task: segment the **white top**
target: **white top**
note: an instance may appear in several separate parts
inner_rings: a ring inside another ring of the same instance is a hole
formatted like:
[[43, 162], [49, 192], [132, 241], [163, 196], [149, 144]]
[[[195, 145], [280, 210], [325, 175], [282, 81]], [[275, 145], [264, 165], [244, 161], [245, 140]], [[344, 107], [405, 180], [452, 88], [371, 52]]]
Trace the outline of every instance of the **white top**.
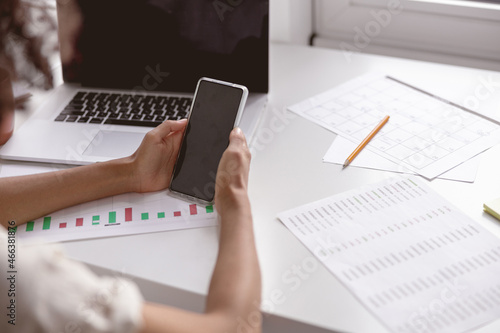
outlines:
[[[339, 193], [392, 177], [394, 173], [355, 167], [343, 169], [341, 165], [323, 163], [322, 158], [335, 138], [335, 134], [290, 112], [283, 112], [286, 107], [325, 91], [368, 71], [381, 71], [423, 88], [449, 100], [461, 103], [468, 98], [478, 102], [480, 112], [500, 118], [500, 72], [495, 72], [366, 54], [355, 54], [348, 62], [343, 51], [270, 43], [270, 85], [269, 106], [255, 135], [249, 182], [249, 194], [252, 207], [255, 235], [262, 275], [262, 309], [264, 313], [264, 327], [273, 332], [325, 332], [311, 325], [338, 332], [375, 333], [388, 333], [387, 328], [332, 274], [319, 261], [316, 272], [310, 274], [304, 269], [309, 267], [311, 254], [276, 217], [280, 212]], [[218, 233], [215, 227], [204, 228], [62, 243], [69, 257], [109, 271], [118, 272], [125, 271], [139, 283], [146, 299], [171, 305], [202, 311], [218, 251]], [[428, 183], [432, 188], [476, 221], [500, 237], [500, 222], [482, 211], [482, 204], [500, 196], [500, 144], [480, 155], [481, 163], [474, 184], [437, 179]], [[500, 319], [473, 332], [480, 333], [500, 333]], [[49, 92], [37, 92], [30, 103], [41, 106]], [[20, 126], [24, 118], [35, 112], [31, 109], [16, 115], [16, 126]], [[30, 165], [26, 162], [16, 162], [15, 166]], [[3, 304], [0, 316], [4, 316]]]
[[98, 277], [83, 264], [67, 258], [58, 244], [25, 246], [13, 237], [13, 233], [8, 234], [4, 227], [0, 227], [0, 301], [2, 305], [0, 327], [0, 332], [108, 332], [130, 333], [138, 331], [142, 323], [141, 313], [143, 298], [136, 285], [130, 281], [119, 277]]

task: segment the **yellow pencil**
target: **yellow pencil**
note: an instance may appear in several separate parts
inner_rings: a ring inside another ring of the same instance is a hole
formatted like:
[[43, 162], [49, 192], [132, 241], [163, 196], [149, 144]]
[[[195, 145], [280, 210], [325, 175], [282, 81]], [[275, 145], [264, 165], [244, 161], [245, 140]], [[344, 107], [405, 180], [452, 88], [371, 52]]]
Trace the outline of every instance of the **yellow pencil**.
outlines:
[[354, 159], [359, 153], [368, 143], [389, 120], [390, 116], [386, 115], [383, 119], [368, 135], [358, 146], [350, 155], [346, 160], [343, 166], [343, 168], [347, 167]]

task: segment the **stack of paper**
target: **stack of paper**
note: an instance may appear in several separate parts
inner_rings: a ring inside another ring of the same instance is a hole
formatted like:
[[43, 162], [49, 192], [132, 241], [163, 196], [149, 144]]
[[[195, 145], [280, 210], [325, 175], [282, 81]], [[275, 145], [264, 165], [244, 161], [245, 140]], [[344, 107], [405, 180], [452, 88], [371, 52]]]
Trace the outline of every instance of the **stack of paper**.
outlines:
[[[416, 174], [402, 165], [399, 165], [384, 157], [368, 149], [364, 149], [354, 160], [350, 166], [389, 171], [399, 173], [403, 173]], [[445, 172], [436, 178], [444, 179], [467, 182], [474, 182], [480, 162], [480, 156], [476, 156]], [[339, 135], [338, 135], [324, 156], [322, 161], [342, 165], [345, 160], [358, 145]]]
[[[385, 115], [390, 115], [390, 120], [369, 143], [365, 149], [391, 162], [390, 164], [377, 162], [373, 159], [363, 163], [358, 161], [364, 151], [355, 159], [352, 165], [360, 165], [373, 168], [416, 173], [430, 179], [434, 178], [459, 165], [494, 145], [500, 142], [500, 127], [498, 123], [457, 105], [390, 77], [378, 74], [369, 74], [350, 81], [335, 88], [290, 107], [290, 110], [338, 134], [345, 139], [338, 142], [325, 157], [325, 161], [336, 163], [343, 163], [347, 157]], [[473, 181], [475, 174], [475, 162], [453, 176], [460, 180]], [[336, 154], [341, 148], [343, 153], [350, 150], [344, 157]]]

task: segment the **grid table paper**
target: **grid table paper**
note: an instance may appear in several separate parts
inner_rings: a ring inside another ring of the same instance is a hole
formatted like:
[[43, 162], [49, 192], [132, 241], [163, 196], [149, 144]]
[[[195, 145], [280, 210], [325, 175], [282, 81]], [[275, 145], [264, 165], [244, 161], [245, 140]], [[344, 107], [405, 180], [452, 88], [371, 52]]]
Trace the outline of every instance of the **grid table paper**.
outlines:
[[500, 142], [500, 127], [498, 123], [464, 108], [401, 82], [390, 77], [378, 74], [368, 74], [352, 80], [333, 89], [289, 107], [288, 109], [356, 143], [360, 143], [385, 115], [390, 115], [390, 120], [369, 143], [366, 148], [392, 161], [429, 179], [434, 178], [452, 168]]

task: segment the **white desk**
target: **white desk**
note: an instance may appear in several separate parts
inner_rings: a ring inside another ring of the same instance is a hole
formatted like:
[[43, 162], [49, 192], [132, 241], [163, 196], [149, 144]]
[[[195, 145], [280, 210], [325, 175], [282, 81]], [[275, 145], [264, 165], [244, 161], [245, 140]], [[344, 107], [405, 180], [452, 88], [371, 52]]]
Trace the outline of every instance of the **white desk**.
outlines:
[[[271, 45], [271, 82], [270, 107], [257, 133], [250, 177], [250, 196], [253, 210], [257, 245], [263, 277], [263, 309], [265, 313], [265, 330], [269, 332], [290, 331], [324, 332], [298, 324], [292, 328], [284, 317], [335, 331], [364, 332], [387, 332], [384, 326], [331, 274], [320, 263], [312, 274], [294, 273], [294, 268], [301, 266], [303, 260], [312, 256], [305, 248], [276, 218], [278, 212], [325, 197], [393, 176], [393, 173], [350, 167], [342, 171], [342, 166], [322, 163], [322, 157], [336, 135], [306, 120], [290, 114], [277, 116], [285, 107], [371, 70], [379, 70], [437, 92], [444, 97], [459, 102], [471, 94], [481, 85], [480, 78], [496, 82], [492, 95], [479, 103], [483, 112], [500, 117], [500, 73], [369, 55], [356, 55], [349, 64], [342, 52], [296, 46]], [[97, 267], [105, 268], [137, 278], [144, 290], [147, 298], [200, 310], [207, 290], [217, 251], [217, 228], [188, 230], [66, 243], [65, 247], [72, 257]], [[500, 146], [496, 146], [483, 154], [476, 181], [472, 184], [438, 180], [431, 182], [431, 186], [470, 216], [500, 237], [500, 223], [482, 212], [482, 203], [500, 196]], [[500, 331], [500, 319], [476, 331], [483, 333]]]

